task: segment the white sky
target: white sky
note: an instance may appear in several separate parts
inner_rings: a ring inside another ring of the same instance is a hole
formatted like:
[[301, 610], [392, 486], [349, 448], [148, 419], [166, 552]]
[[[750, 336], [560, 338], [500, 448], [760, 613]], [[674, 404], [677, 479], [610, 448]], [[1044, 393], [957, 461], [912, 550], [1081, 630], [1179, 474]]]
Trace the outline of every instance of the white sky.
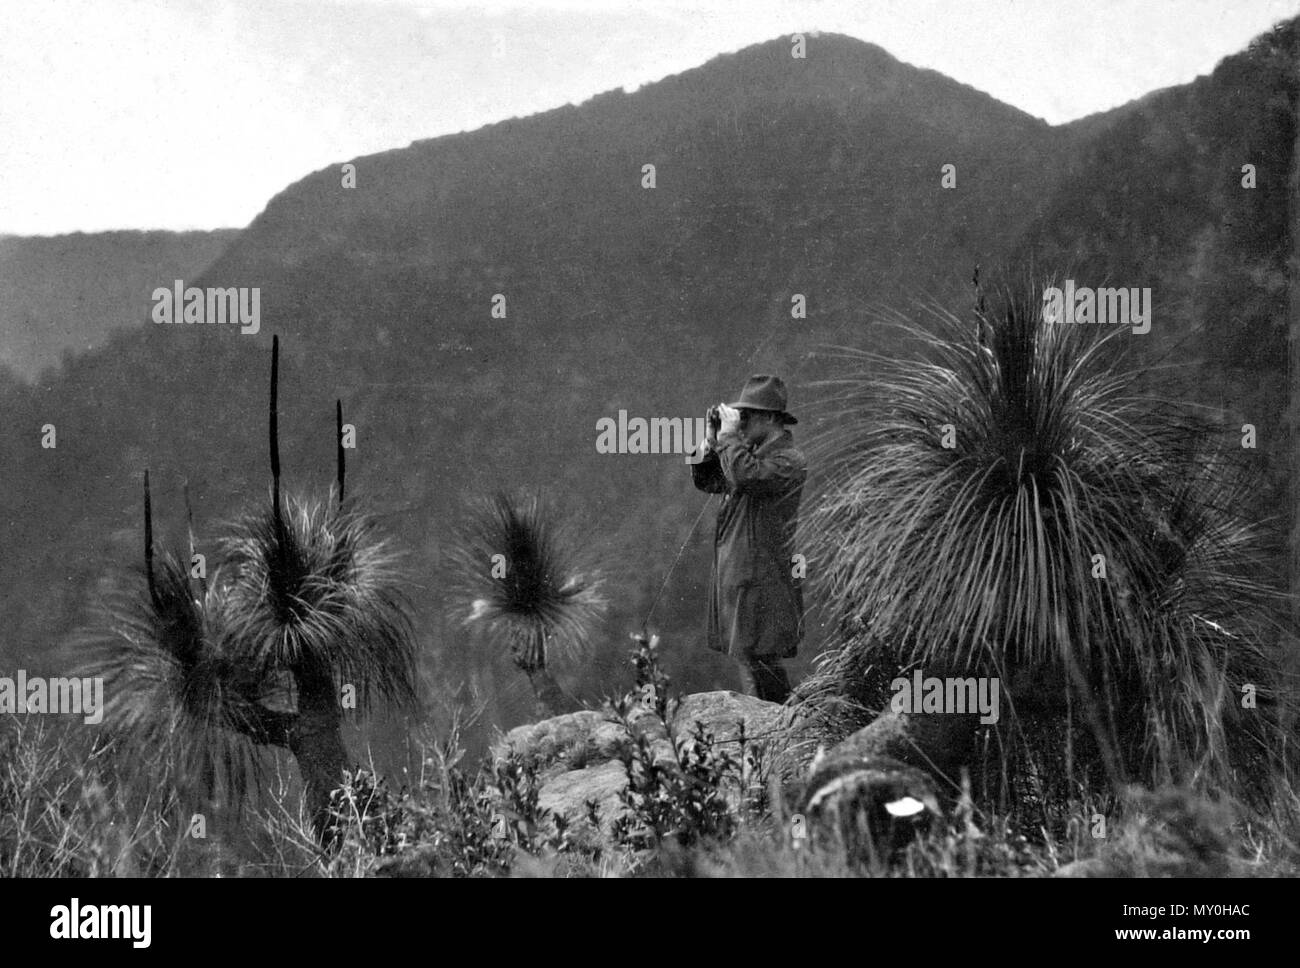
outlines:
[[39, 234], [124, 228], [208, 228], [246, 225], [284, 186], [329, 163], [586, 99], [611, 88], [636, 86], [699, 65], [717, 54], [799, 31], [836, 31], [878, 44], [902, 60], [939, 71], [1053, 123], [1068, 121], [1203, 74], [1277, 21], [1300, 13], [1300, 0], [710, 0], [619, 3], [608, 0], [547, 0], [469, 4], [438, 0], [0, 0], [0, 233]]

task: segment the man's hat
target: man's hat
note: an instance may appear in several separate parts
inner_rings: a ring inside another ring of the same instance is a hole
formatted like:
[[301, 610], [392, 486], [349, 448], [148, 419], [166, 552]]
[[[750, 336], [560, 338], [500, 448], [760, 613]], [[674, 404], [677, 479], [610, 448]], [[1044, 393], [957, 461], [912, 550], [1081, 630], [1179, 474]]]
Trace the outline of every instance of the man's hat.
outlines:
[[781, 413], [784, 423], [797, 424], [797, 419], [786, 411], [787, 401], [787, 392], [784, 382], [777, 376], [765, 374], [758, 374], [750, 377], [743, 389], [739, 400], [728, 405], [734, 408], [769, 411]]

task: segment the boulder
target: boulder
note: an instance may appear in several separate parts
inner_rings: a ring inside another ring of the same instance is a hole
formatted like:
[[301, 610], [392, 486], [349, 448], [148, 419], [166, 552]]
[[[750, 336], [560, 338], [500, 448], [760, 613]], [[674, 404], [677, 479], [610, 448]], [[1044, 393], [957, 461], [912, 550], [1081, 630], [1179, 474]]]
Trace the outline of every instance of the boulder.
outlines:
[[[496, 763], [512, 754], [532, 759], [539, 768], [539, 804], [575, 823], [586, 818], [586, 800], [594, 800], [599, 804], [602, 828], [611, 823], [621, 809], [618, 797], [628, 779], [620, 756], [631, 747], [635, 734], [648, 736], [656, 763], [668, 767], [676, 766], [676, 758], [664, 724], [648, 709], [638, 708], [628, 716], [632, 734], [608, 712], [588, 710], [566, 714], [512, 729], [494, 744], [491, 752]], [[724, 690], [688, 695], [669, 709], [673, 732], [679, 743], [691, 739], [697, 722], [734, 756], [738, 756], [741, 723], [748, 743], [752, 737], [754, 752], [771, 748], [773, 740], [786, 738], [782, 728], [785, 715], [781, 706], [732, 691]]]
[[623, 809], [619, 796], [627, 784], [626, 770], [620, 761], [609, 761], [598, 765], [561, 773], [544, 784], [539, 792], [539, 805], [573, 822], [587, 818], [587, 801], [596, 802], [601, 829], [607, 831]]
[[971, 761], [979, 718], [978, 714], [917, 714], [899, 713], [889, 710], [841, 742], [825, 755], [827, 764], [839, 759], [859, 760], [882, 756], [926, 771], [943, 786], [955, 790], [959, 785], [961, 767]]
[[693, 732], [695, 722], [702, 722], [717, 742], [732, 743], [738, 741], [742, 722], [747, 741], [753, 740], [761, 745], [768, 745], [789, 715], [784, 706], [732, 691], [721, 690], [689, 695], [683, 698], [673, 713], [673, 725], [679, 739]]
[[814, 759], [801, 801], [813, 833], [839, 838], [852, 854], [861, 858], [898, 849], [943, 816], [942, 799], [958, 786], [960, 767], [970, 758], [979, 715], [925, 714], [896, 713], [891, 710]]
[[629, 743], [627, 731], [605, 711], [583, 710], [516, 727], [495, 743], [491, 750], [494, 763], [499, 763], [511, 754], [532, 759], [542, 777], [546, 777], [596, 764], [617, 760]]
[[856, 857], [867, 860], [875, 852], [884, 853], [902, 848], [919, 833], [925, 832], [942, 814], [934, 782], [927, 772], [885, 756], [873, 755], [854, 760], [842, 756], [831, 765], [817, 768], [808, 784], [802, 809], [814, 834], [828, 834]]

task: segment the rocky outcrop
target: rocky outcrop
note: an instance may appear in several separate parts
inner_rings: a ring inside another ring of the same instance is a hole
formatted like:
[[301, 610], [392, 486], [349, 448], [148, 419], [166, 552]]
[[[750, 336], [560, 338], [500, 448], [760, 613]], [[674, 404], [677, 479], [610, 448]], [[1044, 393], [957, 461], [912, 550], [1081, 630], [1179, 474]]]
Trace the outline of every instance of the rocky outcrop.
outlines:
[[492, 757], [498, 762], [511, 755], [530, 760], [538, 770], [540, 805], [574, 822], [586, 819], [588, 801], [596, 802], [602, 828], [610, 825], [622, 809], [618, 796], [628, 783], [622, 757], [641, 734], [647, 736], [656, 764], [671, 769], [677, 762], [673, 744], [690, 740], [698, 722], [714, 742], [738, 757], [742, 727], [748, 753], [763, 757], [789, 740], [788, 708], [728, 690], [687, 695], [670, 709], [669, 722], [672, 734], [651, 710], [638, 708], [628, 718], [630, 731], [609, 712], [585, 710], [513, 728], [492, 746]]
[[[678, 759], [673, 748], [691, 740], [697, 722], [717, 745], [739, 758], [742, 726], [748, 756], [771, 765], [799, 745], [801, 730], [792, 709], [727, 690], [685, 696], [670, 712], [668, 728], [649, 708], [633, 709], [626, 726], [609, 711], [584, 710], [517, 727], [494, 743], [492, 754], [497, 763], [510, 755], [530, 760], [538, 771], [540, 805], [578, 824], [589, 818], [588, 803], [595, 803], [602, 829], [607, 830], [624, 809], [620, 797], [628, 782], [622, 758], [642, 736], [648, 743], [656, 765], [675, 770]], [[850, 850], [862, 855], [902, 845], [943, 815], [945, 799], [959, 787], [961, 766], [969, 762], [978, 725], [978, 715], [886, 713], [819, 756], [810, 769], [800, 805], [814, 831], [840, 838]], [[797, 755], [792, 752], [777, 770], [788, 775]], [[731, 800], [738, 791], [724, 791]]]

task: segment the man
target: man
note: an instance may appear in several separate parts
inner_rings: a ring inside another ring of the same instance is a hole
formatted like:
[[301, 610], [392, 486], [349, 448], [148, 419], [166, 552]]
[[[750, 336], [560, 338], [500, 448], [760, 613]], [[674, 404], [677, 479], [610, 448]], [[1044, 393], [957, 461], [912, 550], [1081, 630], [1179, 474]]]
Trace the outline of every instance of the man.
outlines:
[[724, 494], [717, 521], [708, 610], [707, 647], [738, 659], [745, 691], [762, 699], [783, 703], [791, 688], [781, 659], [793, 657], [804, 632], [801, 586], [795, 576], [794, 537], [807, 460], [795, 446], [788, 426], [798, 422], [787, 410], [786, 386], [779, 377], [762, 374], [750, 377], [738, 401], [710, 410], [706, 440], [701, 444], [702, 456], [692, 467], [694, 485], [702, 491]]

